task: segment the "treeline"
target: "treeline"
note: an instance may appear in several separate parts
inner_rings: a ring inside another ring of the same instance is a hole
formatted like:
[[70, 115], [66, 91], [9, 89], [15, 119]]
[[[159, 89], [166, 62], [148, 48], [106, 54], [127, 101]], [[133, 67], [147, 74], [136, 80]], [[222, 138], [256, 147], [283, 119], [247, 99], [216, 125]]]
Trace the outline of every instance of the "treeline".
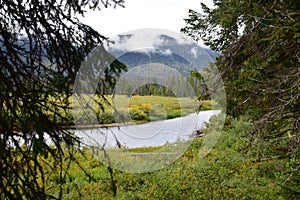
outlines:
[[[151, 82], [142, 78], [133, 80], [129, 78], [121, 78], [116, 86], [117, 90], [107, 90], [107, 94], [112, 94], [110, 93], [115, 92], [115, 94], [122, 95], [133, 96], [131, 95], [151, 96], [151, 95], [155, 96], [186, 97], [192, 97], [200, 95], [201, 91], [200, 89], [203, 85], [202, 81], [192, 76], [187, 77], [181, 76], [180, 77], [174, 76], [169, 76], [166, 80], [165, 84], [159, 84], [156, 78], [153, 78]], [[145, 84], [145, 82], [149, 82]]]
[[[208, 74], [207, 71], [211, 66], [201, 68], [206, 73], [197, 73], [198, 75], [196, 77], [194, 71], [189, 70], [189, 74], [185, 74], [181, 72], [178, 68], [169, 67], [159, 63], [150, 63], [136, 67], [121, 75], [114, 83], [110, 82], [102, 81], [98, 83], [98, 87], [97, 92], [103, 94], [112, 95], [110, 94], [133, 96], [131, 95], [152, 96], [166, 96], [187, 97], [191, 97], [200, 96], [206, 89], [205, 82], [203, 78], [198, 76], [204, 75], [205, 76]], [[89, 84], [84, 80], [81, 84], [85, 87], [89, 87]], [[186, 65], [182, 65], [182, 68], [186, 68]]]

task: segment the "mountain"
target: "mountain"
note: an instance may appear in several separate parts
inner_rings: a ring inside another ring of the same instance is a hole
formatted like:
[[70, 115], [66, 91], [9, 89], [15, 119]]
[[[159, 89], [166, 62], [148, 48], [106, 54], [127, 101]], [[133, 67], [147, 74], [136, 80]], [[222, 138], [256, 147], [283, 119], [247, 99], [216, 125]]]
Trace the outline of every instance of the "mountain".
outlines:
[[185, 76], [189, 76], [191, 70], [202, 70], [200, 69], [208, 65], [209, 62], [214, 62], [216, 58], [221, 55], [221, 53], [213, 51], [207, 48], [202, 47], [195, 43], [185, 41], [163, 34], [158, 35], [155, 37], [147, 37], [143, 38], [134, 34], [129, 34], [125, 35], [118, 35], [115, 40], [114, 39], [115, 44], [109, 47], [108, 51], [113, 55], [120, 61], [127, 65], [129, 70], [135, 67], [146, 64], [153, 63], [157, 63], [162, 64], [175, 69], [180, 73]]

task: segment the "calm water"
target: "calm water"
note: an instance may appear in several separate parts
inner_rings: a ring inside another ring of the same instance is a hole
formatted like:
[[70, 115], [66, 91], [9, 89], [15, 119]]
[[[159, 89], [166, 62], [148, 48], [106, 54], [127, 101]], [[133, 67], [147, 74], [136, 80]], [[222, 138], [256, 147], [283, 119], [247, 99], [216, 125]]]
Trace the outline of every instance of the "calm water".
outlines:
[[88, 129], [75, 130], [75, 132], [87, 146], [108, 147], [117, 147], [117, 141], [119, 141], [121, 145], [125, 146], [129, 148], [141, 147], [154, 146], [159, 146], [163, 145], [167, 143], [173, 143], [177, 141], [187, 140], [191, 138], [192, 135], [195, 130], [200, 129], [204, 126], [204, 122], [207, 122], [212, 115], [220, 114], [220, 110], [211, 110], [209, 111], [203, 111], [198, 114], [194, 113], [184, 117], [160, 121], [151, 122], [144, 124], [115, 127], [108, 128]]

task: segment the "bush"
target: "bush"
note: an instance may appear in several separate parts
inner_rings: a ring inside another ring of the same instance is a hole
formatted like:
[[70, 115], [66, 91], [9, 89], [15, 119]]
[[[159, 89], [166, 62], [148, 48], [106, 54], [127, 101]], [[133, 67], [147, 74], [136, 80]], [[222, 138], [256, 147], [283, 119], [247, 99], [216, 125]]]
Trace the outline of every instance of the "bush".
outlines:
[[103, 112], [105, 113], [101, 113], [97, 116], [98, 118], [98, 122], [101, 124], [106, 124], [115, 123], [116, 121], [114, 115], [110, 112]]
[[131, 117], [131, 119], [136, 120], [145, 120], [147, 118], [147, 114], [143, 111], [136, 107], [132, 107], [134, 108], [129, 108], [129, 112]]
[[152, 109], [152, 105], [150, 104], [142, 104], [139, 106], [140, 110], [141, 110], [146, 113], [150, 113], [148, 112]]
[[166, 110], [165, 109], [162, 105], [158, 104], [154, 104], [156, 105], [153, 105], [151, 110], [149, 111], [149, 115], [152, 121], [159, 120], [163, 120], [167, 118]]

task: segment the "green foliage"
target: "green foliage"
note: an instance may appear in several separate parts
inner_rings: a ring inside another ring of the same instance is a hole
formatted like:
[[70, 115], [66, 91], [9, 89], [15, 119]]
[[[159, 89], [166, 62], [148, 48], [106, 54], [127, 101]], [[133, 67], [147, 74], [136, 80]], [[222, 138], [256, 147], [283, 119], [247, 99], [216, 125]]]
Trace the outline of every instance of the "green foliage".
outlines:
[[[248, 131], [253, 137], [248, 146], [256, 155], [258, 160], [268, 160], [272, 158], [281, 159], [287, 157], [300, 161], [298, 150], [300, 146], [299, 140], [300, 114], [300, 81], [299, 38], [300, 28], [299, 24], [300, 16], [300, 8], [299, 3], [292, 1], [254, 1], [223, 0], [214, 2], [216, 7], [210, 8], [201, 3], [204, 15], [190, 9], [189, 17], [186, 21], [187, 26], [181, 30], [196, 40], [203, 39], [206, 44], [215, 50], [222, 51], [222, 56], [217, 60], [216, 65], [221, 73], [226, 88], [227, 100], [227, 113], [235, 117], [248, 116], [256, 124]], [[299, 175], [299, 169], [292, 171], [285, 166], [286, 170], [285, 179], [296, 181], [284, 181], [281, 185], [294, 194], [295, 190], [294, 186]]]
[[[0, 140], [0, 199], [42, 199], [51, 198], [52, 194], [46, 192], [48, 185], [45, 184], [47, 178], [46, 167], [59, 168], [57, 182], [64, 183], [63, 177], [68, 168], [61, 168], [61, 164], [64, 150], [69, 153], [72, 151], [72, 144], [77, 143], [78, 138], [65, 128], [73, 118], [70, 114], [70, 98], [75, 78], [83, 60], [95, 46], [103, 47], [103, 42], [108, 40], [88, 26], [80, 22], [77, 17], [84, 14], [87, 9], [95, 9], [112, 5], [122, 5], [122, 1], [115, 0], [101, 1], [58, 1], [46, 0], [42, 1], [29, 0], [1, 1], [0, 12], [0, 44], [1, 48], [0, 53]], [[110, 76], [102, 76], [102, 81], [112, 81], [125, 67], [119, 63], [115, 63], [106, 71]], [[39, 156], [56, 160], [49, 166], [44, 166], [40, 161]], [[59, 186], [57, 198], [62, 198]], [[101, 56], [108, 54], [103, 50]], [[52, 144], [47, 143], [52, 139]]]
[[[104, 95], [105, 101], [100, 97], [92, 95], [81, 95], [81, 97], [85, 99], [84, 102], [96, 102], [90, 104], [89, 110], [94, 114], [88, 115], [79, 109], [82, 103], [78, 100], [73, 100], [73, 108], [72, 113], [68, 113], [70, 121], [60, 121], [60, 123], [64, 122], [65, 125], [71, 125], [75, 116], [77, 125], [91, 125], [92, 123], [101, 124], [122, 123], [132, 121], [139, 123], [140, 122], [152, 121], [170, 119], [187, 115], [195, 112], [201, 104], [201, 110], [208, 110], [212, 109], [212, 105], [217, 105], [209, 100], [205, 101], [195, 101], [195, 99], [188, 97], [181, 97], [177, 98], [175, 97], [153, 96], [137, 96], [135, 95], [130, 97], [123, 95], [116, 95], [113, 97], [109, 95]], [[98, 122], [92, 119], [97, 117]]]
[[[257, 161], [255, 153], [244, 148], [252, 138], [247, 131], [254, 125], [246, 118], [239, 119], [231, 119], [230, 129], [223, 131], [214, 149], [204, 158], [199, 157], [200, 148], [203, 143], [203, 138], [198, 138], [193, 141], [188, 149], [180, 158], [170, 165], [158, 171], [141, 174], [137, 174], [121, 172], [114, 170], [114, 177], [116, 181], [117, 191], [115, 198], [111, 190], [110, 176], [106, 166], [99, 162], [88, 149], [82, 150], [83, 154], [77, 153], [74, 155], [85, 171], [80, 170], [76, 164], [72, 163], [68, 174], [65, 178], [63, 182], [58, 182], [58, 176], [56, 172], [51, 172], [51, 177], [47, 179], [48, 189], [54, 196], [58, 196], [58, 184], [62, 184], [63, 190], [63, 199], [129, 199], [279, 199], [285, 199], [285, 193], [279, 185], [285, 172], [282, 165], [286, 160], [279, 160]], [[130, 152], [139, 153], [158, 151], [165, 147], [151, 147], [145, 148], [126, 149]], [[295, 159], [288, 162], [290, 169], [295, 169], [299, 164]], [[219, 123], [217, 117], [210, 122], [210, 126], [214, 126], [214, 123]], [[120, 160], [130, 158], [118, 156]], [[68, 164], [68, 159], [65, 159], [64, 166]], [[281, 169], [282, 174], [278, 174], [278, 169]]]
[[142, 153], [157, 151], [162, 149], [164, 147], [160, 146], [156, 146], [152, 147], [144, 147], [134, 148], [128, 149], [129, 152]]
[[146, 119], [147, 115], [144, 111], [140, 110], [137, 108], [133, 107], [132, 109], [131, 107], [129, 112], [130, 112], [131, 119], [136, 120], [142, 120]]
[[[156, 96], [189, 97], [193, 97], [200, 94], [202, 92], [201, 85], [203, 85], [203, 81], [199, 81], [199, 79], [195, 78], [189, 74], [185, 75], [179, 73], [171, 67], [167, 67], [163, 65], [155, 63], [155, 64], [152, 63], [147, 65], [143, 65], [136, 68], [128, 74], [121, 77], [118, 81], [116, 93], [118, 95], [127, 95], [129, 98], [131, 95], [152, 96], [150, 95]], [[138, 85], [140, 87], [133, 88], [134, 85]], [[160, 85], [162, 81], [165, 85]], [[148, 75], [151, 74], [151, 76]]]
[[109, 112], [104, 112], [102, 113], [98, 113], [100, 114], [96, 116], [98, 116], [98, 122], [101, 124], [108, 124], [117, 122], [115, 120], [115, 115], [114, 117], [113, 113]]

